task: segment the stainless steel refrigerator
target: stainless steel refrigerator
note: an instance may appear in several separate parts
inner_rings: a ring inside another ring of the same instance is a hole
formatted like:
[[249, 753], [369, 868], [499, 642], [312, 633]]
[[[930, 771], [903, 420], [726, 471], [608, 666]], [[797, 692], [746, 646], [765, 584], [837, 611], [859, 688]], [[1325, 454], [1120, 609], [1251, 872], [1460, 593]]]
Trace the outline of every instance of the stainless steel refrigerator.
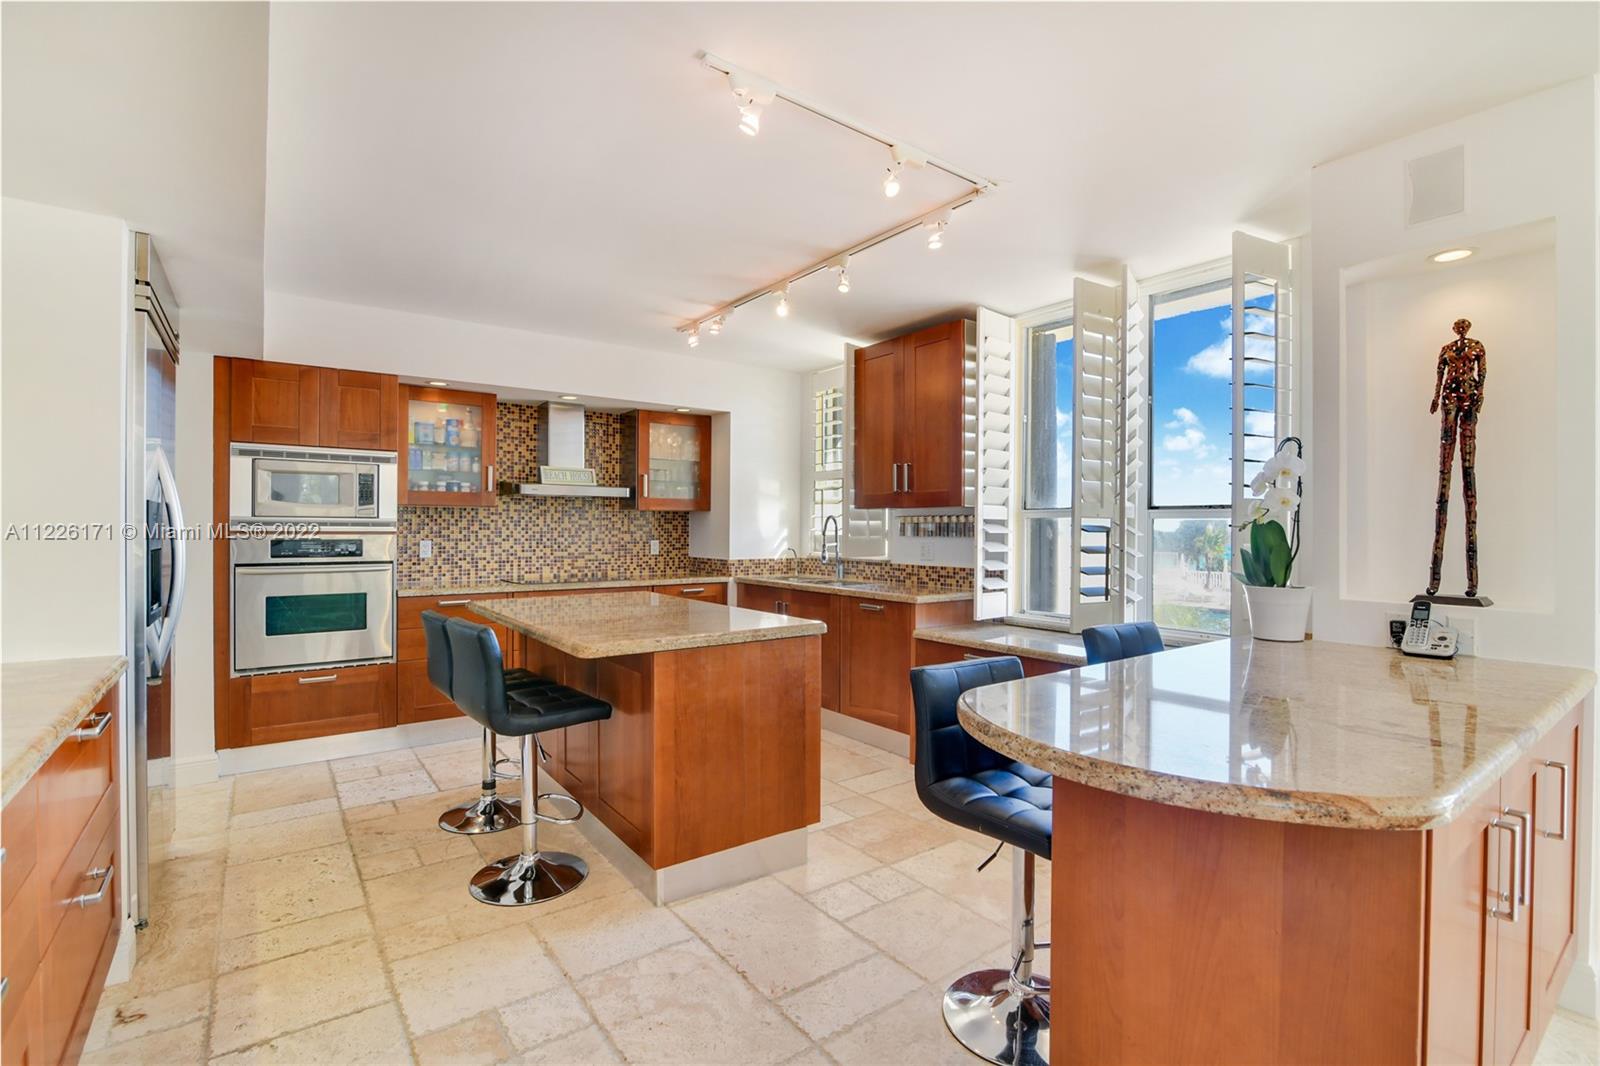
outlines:
[[129, 747], [132, 788], [131, 843], [137, 860], [129, 908], [141, 928], [148, 922], [151, 907], [150, 866], [152, 851], [170, 838], [172, 827], [172, 646], [185, 591], [191, 535], [186, 529], [175, 476], [176, 377], [179, 359], [178, 307], [149, 235], [136, 232], [133, 242], [133, 310], [129, 359], [129, 518], [140, 534], [129, 539], [129, 688], [132, 695]]

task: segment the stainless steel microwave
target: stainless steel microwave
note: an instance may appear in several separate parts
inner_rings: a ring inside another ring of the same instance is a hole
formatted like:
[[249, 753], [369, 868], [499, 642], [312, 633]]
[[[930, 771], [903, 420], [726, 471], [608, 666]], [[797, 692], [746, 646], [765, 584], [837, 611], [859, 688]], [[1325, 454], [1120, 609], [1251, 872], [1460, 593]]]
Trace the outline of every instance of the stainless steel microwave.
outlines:
[[311, 448], [288, 448], [238, 443], [230, 444], [230, 520], [234, 525], [291, 521], [392, 528], [397, 518], [397, 454], [392, 452], [358, 452]]

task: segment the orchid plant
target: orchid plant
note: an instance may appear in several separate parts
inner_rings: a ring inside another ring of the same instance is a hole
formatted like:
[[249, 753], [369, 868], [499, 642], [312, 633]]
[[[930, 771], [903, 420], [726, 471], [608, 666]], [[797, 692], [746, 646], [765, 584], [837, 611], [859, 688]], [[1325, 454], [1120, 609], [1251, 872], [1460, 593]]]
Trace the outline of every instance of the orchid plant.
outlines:
[[1253, 498], [1247, 504], [1248, 519], [1237, 528], [1249, 530], [1250, 547], [1240, 549], [1241, 581], [1249, 586], [1288, 587], [1291, 571], [1299, 550], [1299, 514], [1302, 481], [1305, 465], [1301, 441], [1293, 436], [1281, 442], [1276, 452], [1264, 465], [1249, 486]]

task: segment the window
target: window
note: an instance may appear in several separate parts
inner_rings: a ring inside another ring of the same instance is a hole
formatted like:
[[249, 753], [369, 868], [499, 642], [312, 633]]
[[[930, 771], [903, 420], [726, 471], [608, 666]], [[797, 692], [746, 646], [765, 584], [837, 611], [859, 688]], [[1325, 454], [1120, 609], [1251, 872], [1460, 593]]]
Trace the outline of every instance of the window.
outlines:
[[807, 551], [820, 549], [823, 523], [830, 516], [844, 523], [844, 498], [845, 406], [842, 367], [811, 375], [809, 392], [810, 424], [812, 443], [806, 454], [805, 469], [810, 514]]
[[1065, 616], [1070, 602], [1071, 509], [1072, 501], [1074, 332], [1070, 317], [1028, 329], [1024, 363], [1025, 383], [1023, 418], [1025, 481], [1021, 497], [1025, 568], [1022, 584], [1024, 612]]

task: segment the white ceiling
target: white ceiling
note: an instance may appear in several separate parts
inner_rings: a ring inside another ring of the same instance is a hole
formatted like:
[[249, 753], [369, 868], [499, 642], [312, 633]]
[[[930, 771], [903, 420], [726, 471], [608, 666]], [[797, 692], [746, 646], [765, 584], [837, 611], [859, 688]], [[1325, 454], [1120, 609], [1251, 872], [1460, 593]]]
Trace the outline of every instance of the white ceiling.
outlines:
[[260, 324], [260, 287], [670, 351], [685, 351], [676, 324], [961, 191], [947, 175], [916, 170], [893, 202], [879, 191], [887, 151], [779, 101], [767, 110], [759, 138], [742, 137], [726, 80], [695, 61], [704, 48], [1002, 184], [995, 196], [956, 213], [943, 251], [930, 254], [913, 234], [858, 257], [847, 297], [820, 276], [794, 287], [792, 317], [778, 321], [766, 301], [747, 307], [697, 353], [795, 369], [838, 361], [841, 338], [866, 340], [979, 303], [1016, 313], [1064, 298], [1072, 275], [1125, 260], [1144, 275], [1224, 255], [1232, 228], [1286, 236], [1305, 230], [1307, 172], [1318, 162], [1596, 70], [1600, 5], [1516, 3], [1322, 4], [272, 4], [263, 135], [260, 5], [129, 5], [121, 9], [5, 3], [4, 191], [119, 214], [157, 233], [186, 311], [198, 306]]
[[3, 194], [113, 216], [151, 233], [181, 304], [180, 330], [185, 342], [206, 350], [260, 352], [262, 318], [267, 47], [266, 3], [5, 3], [0, 9], [3, 22], [0, 84]]

